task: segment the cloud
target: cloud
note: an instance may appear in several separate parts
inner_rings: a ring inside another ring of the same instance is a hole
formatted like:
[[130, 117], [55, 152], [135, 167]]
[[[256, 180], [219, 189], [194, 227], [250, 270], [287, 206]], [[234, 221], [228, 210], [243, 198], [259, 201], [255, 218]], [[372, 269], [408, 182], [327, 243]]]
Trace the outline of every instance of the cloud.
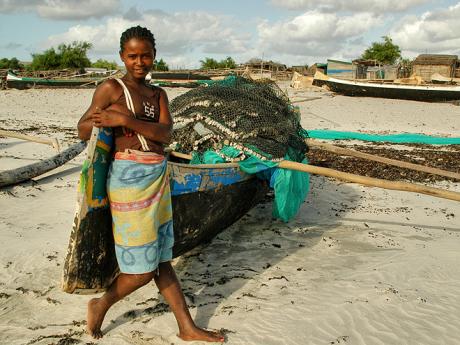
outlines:
[[392, 12], [400, 12], [425, 3], [430, 0], [324, 0], [320, 1], [314, 0], [272, 0], [272, 4], [276, 6], [293, 10], [318, 10], [324, 12], [349, 11], [352, 12], [369, 12], [373, 13]]
[[[119, 49], [119, 39], [123, 31], [132, 26], [139, 25], [147, 27], [154, 33], [157, 44], [157, 50], [160, 57], [176, 57], [180, 55], [190, 55], [195, 53], [210, 54], [234, 55], [246, 51], [252, 35], [237, 32], [233, 29], [235, 20], [225, 16], [215, 15], [204, 12], [186, 12], [168, 13], [158, 10], [149, 10], [140, 12], [135, 8], [131, 8], [122, 16], [110, 17], [104, 23], [97, 25], [76, 25], [71, 27], [64, 33], [49, 37], [45, 47], [55, 46], [60, 43], [77, 41], [88, 41], [94, 44], [90, 53], [97, 55], [110, 55], [115, 56]], [[177, 60], [178, 65], [184, 61]]]
[[260, 49], [265, 52], [268, 56], [275, 56], [288, 57], [289, 55], [296, 60], [301, 59], [313, 59], [332, 57], [339, 58], [350, 57], [350, 52], [356, 54], [358, 49], [360, 52], [352, 57], [358, 56], [363, 52], [362, 43], [362, 35], [371, 29], [382, 24], [382, 18], [378, 16], [368, 13], [360, 13], [344, 16], [339, 16], [334, 13], [325, 13], [317, 11], [309, 11], [293, 18], [275, 23], [271, 23], [267, 21], [263, 21], [258, 25], [259, 43]]
[[0, 0], [0, 13], [25, 12], [36, 12], [40, 17], [58, 20], [81, 20], [88, 19], [93, 17], [98, 18], [110, 15], [119, 12], [121, 5], [120, 0]]
[[8, 43], [4, 45], [3, 44], [3, 49], [4, 48], [8, 50], [15, 50], [19, 48], [23, 47], [23, 45], [15, 42], [10, 42]]
[[460, 54], [460, 22], [458, 18], [460, 18], [460, 1], [457, 4], [449, 7], [426, 12], [420, 17], [408, 16], [402, 18], [398, 25], [394, 28], [390, 34], [396, 44], [400, 46], [403, 52], [411, 56], [426, 52], [431, 53], [437, 53]]

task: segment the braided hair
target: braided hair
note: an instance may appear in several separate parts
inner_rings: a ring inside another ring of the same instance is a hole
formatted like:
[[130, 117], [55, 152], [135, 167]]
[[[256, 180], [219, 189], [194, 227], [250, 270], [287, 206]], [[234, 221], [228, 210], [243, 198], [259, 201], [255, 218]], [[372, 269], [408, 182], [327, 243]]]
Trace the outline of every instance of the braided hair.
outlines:
[[156, 50], [155, 45], [155, 39], [153, 35], [150, 30], [144, 27], [142, 27], [138, 25], [139, 26], [132, 27], [124, 31], [121, 36], [120, 41], [120, 52], [123, 52], [125, 43], [129, 41], [130, 39], [135, 38], [139, 39], [146, 40], [151, 43], [152, 47], [154, 51]]

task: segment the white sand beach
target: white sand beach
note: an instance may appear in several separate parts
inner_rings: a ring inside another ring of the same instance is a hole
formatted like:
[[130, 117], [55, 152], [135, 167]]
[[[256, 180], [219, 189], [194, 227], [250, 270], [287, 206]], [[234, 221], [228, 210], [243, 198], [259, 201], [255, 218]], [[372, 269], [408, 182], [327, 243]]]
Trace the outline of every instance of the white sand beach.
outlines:
[[[297, 217], [288, 224], [271, 218], [271, 203], [261, 204], [209, 243], [175, 260], [175, 267], [194, 318], [201, 327], [224, 330], [228, 344], [260, 345], [341, 344], [357, 345], [382, 344], [460, 344], [460, 203], [418, 194], [365, 187], [312, 175], [310, 192]], [[63, 166], [31, 181], [0, 190], [0, 345], [89, 344], [125, 345], [164, 344], [185, 344], [175, 336], [177, 330], [173, 316], [152, 283], [115, 305], [108, 313], [103, 326], [104, 338], [96, 342], [85, 333], [86, 304], [90, 296], [70, 295], [60, 291], [60, 281], [75, 209], [77, 181], [84, 153]], [[383, 133], [418, 133], [460, 137], [460, 107], [456, 105], [340, 96], [320, 89], [294, 90], [283, 84], [292, 100], [315, 99], [299, 103], [304, 129], [326, 129]], [[56, 137], [64, 148], [76, 141], [76, 123], [89, 104], [94, 90], [42, 90], [0, 90], [0, 128], [43, 137]], [[0, 137], [0, 170], [12, 169], [56, 154], [51, 146]], [[441, 181], [429, 185], [460, 192], [460, 182]], [[166, 89], [171, 100], [186, 89]]]

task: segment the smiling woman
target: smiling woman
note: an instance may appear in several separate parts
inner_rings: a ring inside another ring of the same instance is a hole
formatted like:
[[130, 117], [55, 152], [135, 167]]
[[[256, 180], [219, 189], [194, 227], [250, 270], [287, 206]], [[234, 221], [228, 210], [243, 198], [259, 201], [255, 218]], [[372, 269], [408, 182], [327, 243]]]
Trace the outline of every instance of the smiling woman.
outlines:
[[179, 337], [184, 340], [199, 340], [217, 342], [224, 342], [224, 337], [216, 332], [207, 331], [197, 327], [191, 317], [177, 278], [171, 264], [174, 239], [172, 217], [171, 197], [167, 167], [167, 161], [164, 155], [163, 146], [171, 140], [172, 120], [169, 112], [167, 96], [164, 90], [146, 84], [145, 77], [152, 68], [156, 53], [154, 36], [148, 29], [138, 26], [126, 30], [122, 35], [120, 41], [120, 57], [126, 68], [126, 74], [120, 79], [109, 79], [96, 89], [90, 106], [78, 123], [79, 138], [86, 140], [90, 137], [93, 127], [112, 127], [115, 139], [115, 153], [107, 179], [107, 191], [111, 211], [116, 255], [120, 274], [101, 298], [93, 298], [88, 302], [87, 332], [96, 338], [102, 337], [101, 327], [106, 313], [113, 304], [154, 279], [160, 292], [169, 304], [176, 318], [179, 329]]

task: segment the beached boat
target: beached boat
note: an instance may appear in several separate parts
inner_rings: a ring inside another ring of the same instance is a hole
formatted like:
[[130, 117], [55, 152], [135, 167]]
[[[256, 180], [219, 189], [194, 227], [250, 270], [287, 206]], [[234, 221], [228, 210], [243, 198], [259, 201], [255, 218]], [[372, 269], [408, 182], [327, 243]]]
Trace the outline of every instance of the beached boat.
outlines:
[[154, 72], [150, 72], [150, 78], [153, 80], [173, 80], [177, 81], [196, 80], [208, 80], [212, 79], [209, 76], [201, 74], [189, 72], [162, 72], [156, 71]]
[[185, 81], [177, 80], [150, 80], [150, 84], [153, 85], [163, 87], [168, 87], [173, 88], [178, 87], [189, 88], [193, 88], [198, 87], [203, 85], [207, 86], [211, 85], [217, 81], [213, 80], [189, 80], [191, 81], [183, 80]]
[[214, 81], [209, 76], [188, 72], [150, 72], [146, 78], [150, 84], [162, 87], [177, 87], [194, 88], [203, 85], [211, 85]]
[[8, 88], [27, 89], [36, 87], [59, 88], [89, 87], [93, 87], [99, 84], [104, 78], [99, 77], [91, 78], [86, 77], [74, 78], [46, 78], [24, 77], [19, 76], [11, 71], [8, 71], [6, 78], [6, 83]]
[[49, 158], [14, 169], [10, 170], [0, 171], [0, 188], [20, 183], [44, 174], [66, 163], [74, 158], [84, 150], [86, 146], [85, 142], [80, 142], [71, 146], [65, 150]]
[[[237, 164], [191, 165], [178, 161], [169, 161], [170, 180], [172, 200], [175, 243], [172, 256], [177, 257], [197, 246], [210, 240], [220, 232], [235, 222], [259, 202], [265, 195], [268, 190], [267, 183], [241, 171]], [[64, 266], [62, 289], [69, 293], [94, 293], [104, 290], [117, 275], [118, 267], [115, 257], [115, 251], [112, 232], [112, 220], [108, 205], [89, 210], [79, 227], [80, 231], [72, 231], [70, 238], [68, 254]]]
[[216, 235], [239, 219], [262, 199], [268, 190], [267, 184], [253, 175], [246, 174], [240, 170], [237, 164], [193, 165], [169, 161], [175, 238], [174, 257], [178, 256], [191, 249], [199, 244], [210, 240]]
[[367, 82], [352, 80], [338, 79], [326, 76], [322, 74], [316, 74], [312, 85], [321, 86], [326, 85], [331, 91], [348, 96], [375, 97], [384, 98], [401, 99], [430, 102], [443, 102], [460, 100], [460, 86], [454, 85], [415, 85], [397, 84], [385, 82]]

